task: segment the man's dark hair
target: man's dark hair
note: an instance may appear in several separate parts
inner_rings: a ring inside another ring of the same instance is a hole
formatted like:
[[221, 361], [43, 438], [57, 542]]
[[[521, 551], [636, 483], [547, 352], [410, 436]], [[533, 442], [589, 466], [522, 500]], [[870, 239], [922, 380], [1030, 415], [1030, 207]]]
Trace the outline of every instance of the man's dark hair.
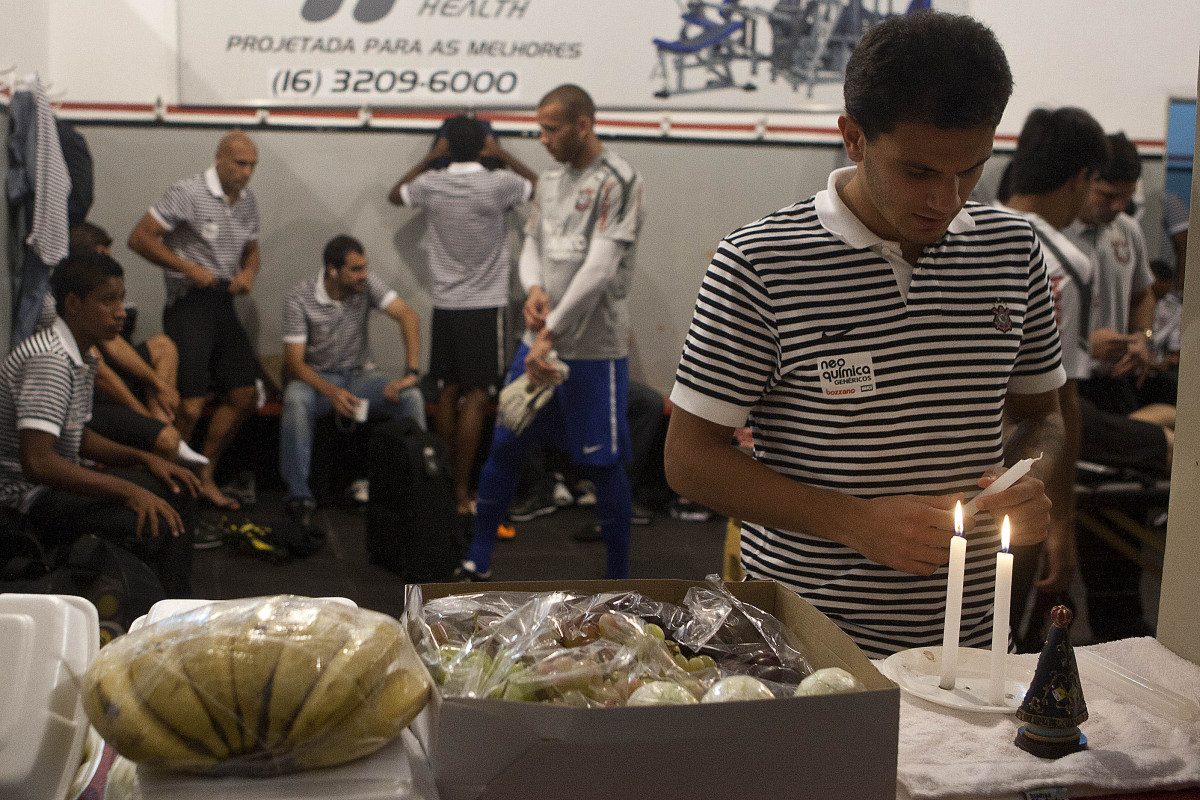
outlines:
[[560, 104], [569, 119], [573, 121], [581, 117], [586, 117], [594, 123], [595, 119], [596, 107], [590, 95], [582, 88], [573, 84], [563, 84], [550, 91], [539, 101], [538, 109], [553, 101]]
[[484, 127], [479, 121], [464, 115], [458, 115], [446, 121], [445, 130], [447, 140], [449, 147], [451, 160], [455, 162], [468, 162], [476, 160], [486, 141], [487, 133]]
[[66, 297], [72, 293], [82, 300], [111, 277], [123, 277], [124, 273], [123, 268], [109, 255], [93, 251], [80, 251], [70, 253], [67, 258], [57, 265], [50, 278], [50, 289], [55, 299], [57, 314], [64, 314]]
[[1108, 161], [1100, 170], [1099, 178], [1110, 183], [1137, 181], [1141, 174], [1141, 161], [1136, 147], [1122, 131], [1108, 136], [1110, 151], [1110, 157]]
[[1085, 110], [1075, 107], [1063, 107], [1056, 109], [1035, 109], [1029, 114], [1019, 135], [1016, 151], [1010, 164], [1009, 187], [1011, 194], [1044, 194], [1062, 186], [1082, 169], [1097, 173], [1109, 160], [1109, 144], [1101, 125]]
[[970, 17], [927, 11], [923, 11], [887, 19], [865, 33], [847, 62], [844, 86], [845, 111], [861, 126], [868, 140], [890, 132], [901, 122], [930, 124], [946, 130], [998, 125], [1013, 89], [1012, 75], [1002, 48], [991, 30]]
[[366, 255], [362, 244], [356, 239], [347, 235], [339, 235], [331, 239], [324, 248], [323, 257], [323, 264], [339, 269], [344, 266], [347, 255], [352, 252], [361, 255]]
[[93, 252], [102, 247], [107, 248], [111, 246], [113, 240], [107, 232], [99, 226], [87, 221], [83, 221], [71, 226], [69, 233], [69, 251], [74, 252], [78, 251]]

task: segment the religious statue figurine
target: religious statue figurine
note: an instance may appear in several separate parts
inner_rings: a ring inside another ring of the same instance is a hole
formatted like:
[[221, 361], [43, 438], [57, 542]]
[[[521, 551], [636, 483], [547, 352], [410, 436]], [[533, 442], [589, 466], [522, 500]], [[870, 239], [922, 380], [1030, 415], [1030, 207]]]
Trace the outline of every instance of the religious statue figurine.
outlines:
[[1077, 666], [1069, 636], [1069, 627], [1073, 614], [1068, 607], [1059, 604], [1050, 611], [1052, 624], [1038, 662], [1034, 678], [1016, 715], [1018, 719], [1026, 723], [1018, 731], [1014, 743], [1020, 748], [1040, 758], [1057, 758], [1087, 749], [1087, 739], [1078, 727], [1088, 716]]

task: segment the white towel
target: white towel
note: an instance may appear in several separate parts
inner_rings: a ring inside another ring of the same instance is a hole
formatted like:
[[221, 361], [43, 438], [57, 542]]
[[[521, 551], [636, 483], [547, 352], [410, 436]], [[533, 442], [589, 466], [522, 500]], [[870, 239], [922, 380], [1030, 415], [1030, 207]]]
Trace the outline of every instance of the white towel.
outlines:
[[[1088, 750], [1055, 760], [1039, 759], [1012, 744], [1020, 722], [1012, 715], [961, 712], [902, 694], [898, 759], [898, 797], [914, 800], [943, 800], [992, 798], [1020, 800], [1023, 792], [1065, 786], [1072, 798], [1119, 791], [1170, 790], [1200, 786], [1200, 719], [1185, 721], [1144, 709], [1083, 676], [1081, 681], [1090, 718], [1079, 726], [1088, 739]], [[1153, 638], [1139, 638], [1081, 648], [1096, 654], [1188, 698], [1200, 698], [1200, 667], [1172, 653]]]

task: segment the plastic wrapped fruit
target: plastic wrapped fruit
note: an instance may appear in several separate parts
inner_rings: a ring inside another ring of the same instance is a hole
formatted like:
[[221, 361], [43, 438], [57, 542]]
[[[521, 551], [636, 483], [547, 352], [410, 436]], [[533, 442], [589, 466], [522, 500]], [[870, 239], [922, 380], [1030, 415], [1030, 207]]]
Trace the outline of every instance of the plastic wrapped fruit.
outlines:
[[768, 687], [761, 681], [753, 677], [744, 675], [734, 675], [722, 679], [717, 682], [706, 692], [701, 701], [703, 703], [715, 703], [736, 701], [772, 699], [774, 695]]
[[398, 735], [427, 702], [430, 688], [402, 625], [388, 616], [334, 601], [284, 595], [207, 605], [144, 627], [117, 639], [103, 649], [84, 676], [84, 704], [93, 725], [116, 751], [132, 761], [173, 770], [211, 774], [271, 775], [339, 764], [372, 753]]
[[862, 682], [846, 670], [839, 667], [828, 667], [817, 670], [802, 680], [795, 693], [796, 696], [806, 696], [838, 693], [856, 691], [860, 691], [865, 688]]
[[627, 702], [628, 706], [678, 705], [685, 704], [697, 704], [697, 700], [689, 691], [679, 684], [671, 681], [651, 681], [637, 688], [630, 696]]

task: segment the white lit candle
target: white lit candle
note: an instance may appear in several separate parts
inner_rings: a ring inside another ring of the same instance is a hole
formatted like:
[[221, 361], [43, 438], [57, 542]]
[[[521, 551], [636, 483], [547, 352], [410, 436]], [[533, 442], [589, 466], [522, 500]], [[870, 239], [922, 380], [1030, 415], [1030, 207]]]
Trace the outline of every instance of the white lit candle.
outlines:
[[947, 582], [947, 595], [942, 650], [941, 673], [939, 685], [944, 690], [954, 689], [956, 680], [965, 566], [966, 542], [963, 532], [963, 508], [961, 501], [955, 504], [955, 534], [951, 540]]
[[1004, 704], [1004, 689], [1009, 633], [1009, 622], [1013, 561], [1013, 555], [1008, 552], [1011, 538], [1009, 516], [1004, 516], [1001, 529], [1001, 550], [997, 555], [990, 675], [990, 700], [992, 705], [999, 706]]

